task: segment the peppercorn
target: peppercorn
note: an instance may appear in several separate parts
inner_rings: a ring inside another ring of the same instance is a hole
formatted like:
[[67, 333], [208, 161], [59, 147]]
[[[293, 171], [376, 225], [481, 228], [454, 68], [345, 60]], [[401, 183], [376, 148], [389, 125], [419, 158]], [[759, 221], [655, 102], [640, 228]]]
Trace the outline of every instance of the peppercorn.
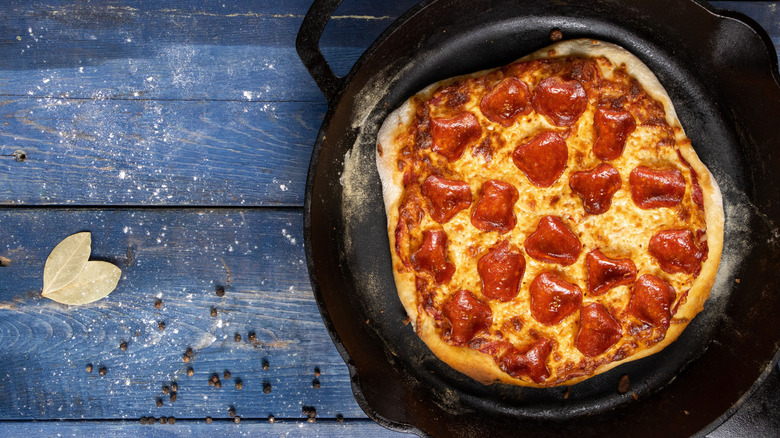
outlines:
[[167, 421], [167, 417], [161, 416], [158, 421], [159, 421], [160, 424], [165, 424]]
[[162, 389], [162, 393], [166, 395], [169, 394], [170, 391], [168, 386], [163, 386]]
[[190, 361], [191, 357], [185, 354], [184, 356], [183, 354], [182, 360], [186, 363], [188, 363]]
[[336, 419], [338, 423], [342, 423], [344, 422], [344, 418], [342, 414], [337, 414]]
[[156, 402], [156, 406], [158, 407], [162, 407], [163, 406], [163, 402], [162, 399], [158, 398]]
[[211, 380], [209, 380], [209, 386], [210, 386], [214, 387], [215, 385], [215, 383]]
[[175, 424], [176, 420], [175, 417], [169, 417], [168, 420], [168, 424], [172, 425]]
[[218, 297], [223, 297], [225, 294], [225, 290], [223, 286], [217, 286], [215, 292]]
[[240, 416], [236, 416], [235, 418], [234, 416], [234, 422], [237, 424], [239, 424], [241, 419]]
[[191, 377], [195, 374], [194, 373], [193, 367], [192, 369], [191, 367], [187, 369], [187, 374], [190, 378]]
[[248, 335], [248, 340], [251, 342], [255, 342], [256, 338], [256, 334], [254, 332], [250, 332]]
[[314, 369], [314, 373], [315, 377], [319, 377], [321, 374], [319, 367], [315, 367]]
[[229, 379], [231, 376], [231, 372], [230, 374], [229, 370], [225, 370], [223, 374], [225, 379]]
[[99, 375], [102, 377], [106, 375], [107, 374], [107, 370], [106, 367], [101, 367], [99, 370]]
[[212, 419], [210, 416], [208, 416], [205, 418], [205, 422], [208, 424], [212, 423], [213, 420]]
[[272, 388], [270, 383], [266, 382], [263, 386], [263, 393], [268, 394], [272, 392]]
[[220, 380], [219, 379], [218, 375], [216, 374], [217, 373], [213, 374], [210, 380], [214, 383], [215, 383]]
[[215, 381], [215, 386], [218, 390], [219, 389], [222, 387], [221, 381], [217, 381], [216, 383]]
[[157, 299], [154, 304], [154, 306], [156, 309], [160, 309], [162, 306], [162, 301], [159, 299]]
[[270, 367], [268, 360], [266, 360], [264, 359], [262, 363], [262, 369], [264, 370], [268, 370]]
[[231, 407], [228, 409], [228, 413], [231, 418], [235, 417], [236, 415], [236, 413], [235, 408]]
[[242, 381], [240, 380], [236, 380], [235, 385], [236, 389], [241, 390], [243, 387]]
[[307, 420], [307, 422], [311, 423], [315, 423], [316, 422], [316, 418], [312, 416], [310, 416]]
[[276, 421], [274, 416], [273, 415], [269, 415], [268, 419], [269, 423], [275, 423], [275, 421]]
[[235, 342], [240, 342], [241, 340], [241, 335], [239, 333], [235, 333], [234, 338]]
[[176, 382], [172, 383], [170, 389], [172, 390], [170, 391], [177, 392], [178, 390], [178, 386]]
[[191, 347], [188, 347], [186, 351], [185, 352], [185, 356], [193, 357], [193, 351]]
[[158, 330], [161, 331], [165, 330], [165, 322], [161, 321], [158, 324]]
[[177, 393], [173, 392], [172, 392], [170, 396], [170, 400], [171, 402], [175, 402], [177, 399]]
[[85, 369], [87, 373], [91, 373], [93, 368], [91, 364], [87, 364]]
[[124, 342], [121, 342], [119, 346], [120, 350], [125, 351], [127, 350], [127, 343], [123, 341]]
[[320, 383], [318, 379], [314, 379], [312, 383], [313, 388], [315, 389], [319, 389], [320, 387]]

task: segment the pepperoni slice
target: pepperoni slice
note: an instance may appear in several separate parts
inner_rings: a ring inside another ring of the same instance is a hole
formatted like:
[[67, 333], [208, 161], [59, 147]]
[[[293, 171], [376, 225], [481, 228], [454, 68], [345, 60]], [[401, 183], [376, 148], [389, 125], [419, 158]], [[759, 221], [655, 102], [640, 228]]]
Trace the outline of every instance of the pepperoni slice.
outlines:
[[622, 331], [621, 327], [604, 306], [599, 303], [592, 303], [583, 307], [581, 311], [581, 316], [580, 329], [575, 342], [576, 348], [586, 356], [591, 357], [598, 356], [606, 351], [620, 339], [622, 335]]
[[451, 118], [434, 118], [431, 120], [432, 126], [432, 150], [444, 156], [450, 161], [454, 161], [460, 158], [466, 148], [475, 143], [481, 138], [482, 132], [482, 128], [476, 116], [469, 112], [463, 112]]
[[477, 228], [483, 231], [497, 231], [502, 234], [507, 232], [515, 227], [517, 220], [513, 210], [514, 205], [519, 198], [519, 194], [516, 188], [512, 185], [503, 181], [493, 180], [488, 180], [483, 184], [481, 197], [477, 202], [471, 216], [471, 222]]
[[518, 116], [529, 114], [531, 109], [528, 86], [520, 79], [513, 77], [507, 77], [500, 82], [480, 100], [480, 109], [485, 116], [491, 121], [507, 127], [511, 126], [515, 121]]
[[443, 304], [443, 315], [450, 324], [450, 328], [449, 333], [445, 332], [445, 340], [453, 345], [459, 346], [463, 346], [473, 339], [475, 335], [490, 328], [492, 321], [492, 312], [489, 305], [475, 297], [474, 294], [467, 290], [459, 290]]
[[631, 171], [629, 178], [632, 199], [637, 206], [643, 209], [649, 209], [661, 207], [673, 207], [679, 204], [683, 199], [686, 189], [686, 184], [681, 172], [677, 169], [667, 170], [661, 170], [653, 169], [643, 166], [638, 166]]
[[655, 327], [659, 327], [665, 330], [669, 327], [672, 315], [670, 308], [676, 296], [676, 292], [673, 286], [660, 278], [649, 274], [645, 274], [636, 281], [629, 306], [629, 312], [639, 319]]
[[579, 256], [582, 246], [576, 235], [575, 236], [559, 217], [553, 216], [545, 216], [540, 220], [536, 230], [526, 239], [525, 244], [526, 251], [528, 255], [538, 260], [550, 263], [557, 263], [566, 266], [573, 264]]
[[635, 263], [630, 259], [615, 259], [608, 257], [599, 250], [593, 250], [586, 255], [588, 290], [591, 294], [597, 296], [602, 294], [617, 286], [631, 284], [635, 281], [637, 274], [637, 269]]
[[423, 232], [423, 242], [419, 249], [411, 255], [411, 263], [415, 270], [420, 271], [427, 272], [433, 276], [436, 283], [440, 284], [448, 282], [452, 277], [456, 269], [455, 265], [447, 260], [447, 234], [442, 230], [427, 230]]
[[706, 258], [706, 250], [698, 246], [693, 233], [689, 230], [667, 230], [659, 232], [650, 239], [649, 246], [649, 251], [651, 255], [657, 259], [662, 270], [668, 273], [684, 273], [691, 274], [698, 276], [701, 269], [701, 264]]
[[571, 188], [582, 200], [585, 211], [589, 214], [598, 215], [605, 213], [610, 208], [612, 197], [622, 185], [622, 181], [618, 172], [614, 167], [608, 164], [603, 163], [592, 169], [584, 171], [574, 172], [570, 178], [569, 184]]
[[554, 132], [548, 131], [536, 135], [530, 141], [515, 148], [512, 154], [513, 162], [528, 178], [534, 185], [541, 187], [549, 187], [559, 178], [566, 166], [568, 157], [568, 150], [565, 140]]
[[535, 343], [525, 350], [521, 350], [513, 346], [509, 348], [499, 357], [497, 361], [501, 370], [513, 377], [517, 378], [523, 376], [527, 376], [537, 383], [541, 383], [549, 377], [549, 371], [547, 365], [548, 358], [552, 349], [552, 344], [547, 338], [540, 337]]
[[428, 199], [430, 207], [430, 215], [433, 220], [439, 223], [445, 223], [451, 220], [458, 212], [469, 207], [472, 201], [471, 189], [465, 181], [451, 180], [447, 179], [439, 175], [430, 175], [423, 183], [421, 189], [422, 194]]
[[583, 86], [576, 80], [565, 80], [557, 75], [543, 80], [535, 87], [532, 99], [532, 104], [536, 112], [548, 118], [556, 126], [565, 127], [571, 125], [578, 120], [587, 107], [588, 101], [586, 92]]
[[478, 260], [477, 269], [482, 282], [482, 294], [489, 299], [495, 299], [506, 302], [511, 300], [519, 293], [519, 285], [525, 270], [525, 259], [520, 252], [510, 250], [508, 241], [504, 240], [490, 250]]
[[532, 282], [529, 289], [530, 299], [530, 307], [532, 315], [537, 321], [548, 326], [557, 324], [577, 310], [582, 302], [582, 291], [577, 285], [567, 282], [558, 274], [551, 272], [544, 272], [537, 276]]
[[602, 160], [608, 161], [616, 159], [621, 155], [626, 143], [627, 138], [636, 128], [636, 123], [633, 117], [628, 111], [622, 110], [613, 110], [605, 108], [598, 108], [594, 117], [594, 126], [597, 134], [597, 138], [593, 146], [593, 152], [596, 157]]

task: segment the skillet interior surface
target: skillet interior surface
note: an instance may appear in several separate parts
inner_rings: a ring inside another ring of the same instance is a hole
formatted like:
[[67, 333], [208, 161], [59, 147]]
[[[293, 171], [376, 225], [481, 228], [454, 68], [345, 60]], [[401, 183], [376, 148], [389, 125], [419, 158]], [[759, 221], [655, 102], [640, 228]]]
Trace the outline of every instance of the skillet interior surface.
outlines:
[[[384, 33], [356, 65], [338, 99], [332, 100], [311, 162], [306, 203], [307, 254], [313, 285], [323, 317], [350, 369], [357, 401], [374, 420], [391, 428], [441, 436], [514, 435], [521, 426], [526, 435], [546, 436], [570, 431], [587, 436], [623, 430], [634, 436], [687, 436], [716, 427], [776, 361], [780, 324], [772, 310], [780, 308], [778, 227], [780, 196], [773, 171], [780, 168], [780, 157], [772, 152], [780, 138], [770, 127], [780, 118], [780, 89], [777, 82], [777, 62], [761, 35], [745, 23], [714, 13], [692, 1], [624, 2], [620, 1], [556, 2], [454, 0], [428, 2], [415, 8]], [[433, 356], [407, 323], [393, 283], [381, 189], [374, 162], [376, 134], [385, 116], [413, 94], [436, 80], [505, 64], [549, 44], [549, 32], [557, 27], [566, 38], [594, 38], [619, 44], [639, 57], [654, 71], [672, 98], [679, 117], [699, 156], [712, 172], [723, 193], [726, 221], [723, 259], [710, 300], [678, 340], [658, 354], [622, 366], [569, 388], [535, 389], [501, 385], [483, 386], [456, 372]], [[623, 374], [630, 376], [631, 391], [619, 395], [616, 381]]]

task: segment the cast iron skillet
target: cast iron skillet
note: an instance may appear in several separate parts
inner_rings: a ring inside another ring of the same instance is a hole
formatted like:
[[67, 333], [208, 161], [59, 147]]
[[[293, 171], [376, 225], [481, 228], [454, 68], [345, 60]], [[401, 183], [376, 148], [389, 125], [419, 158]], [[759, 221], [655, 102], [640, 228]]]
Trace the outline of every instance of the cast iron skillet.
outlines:
[[[315, 145], [308, 176], [304, 219], [307, 260], [313, 288], [325, 324], [349, 368], [356, 400], [371, 418], [392, 429], [439, 436], [543, 436], [575, 433], [581, 437], [617, 433], [634, 436], [687, 436], [707, 433], [731, 415], [772, 369], [780, 341], [780, 268], [780, 186], [778, 182], [780, 134], [775, 125], [780, 118], [780, 91], [775, 50], [762, 29], [747, 18], [709, 8], [695, 0], [604, 0], [562, 1], [452, 0], [426, 1], [409, 11], [380, 36], [344, 78], [335, 77], [318, 48], [319, 36], [340, 0], [315, 1], [298, 34], [297, 50], [330, 105]], [[671, 96], [686, 131], [703, 162], [711, 169], [723, 192], [726, 217], [724, 256], [716, 283], [706, 307], [677, 341], [660, 353], [619, 367], [570, 388], [532, 389], [501, 385], [483, 386], [455, 372], [432, 355], [407, 323], [393, 283], [381, 189], [374, 163], [375, 136], [384, 117], [416, 91], [437, 80], [507, 63], [550, 43], [547, 35], [556, 27], [568, 38], [590, 37], [616, 43], [636, 54], [654, 71]], [[617, 379], [625, 373], [631, 378], [631, 390], [624, 395], [616, 391]]]

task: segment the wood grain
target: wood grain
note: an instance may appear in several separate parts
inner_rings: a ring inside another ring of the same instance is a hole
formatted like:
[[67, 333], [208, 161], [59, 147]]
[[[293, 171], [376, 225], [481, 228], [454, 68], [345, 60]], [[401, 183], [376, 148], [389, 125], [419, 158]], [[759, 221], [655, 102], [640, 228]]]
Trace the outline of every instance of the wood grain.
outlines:
[[[297, 211], [267, 209], [245, 210], [82, 210], [36, 209], [21, 211], [12, 208], [0, 210], [0, 255], [11, 261], [0, 273], [0, 395], [0, 411], [5, 419], [58, 419], [137, 418], [148, 415], [190, 418], [225, 417], [230, 406], [249, 418], [266, 418], [270, 413], [281, 418], [304, 418], [302, 406], [314, 406], [321, 417], [363, 417], [351, 394], [347, 370], [323, 326], [310, 289], [303, 253], [301, 213]], [[124, 271], [116, 290], [104, 299], [86, 306], [66, 306], [40, 297], [43, 268], [48, 252], [65, 236], [81, 230], [92, 231], [92, 259], [113, 262]], [[176, 380], [179, 386], [178, 400], [172, 404], [160, 389]], [[212, 373], [219, 373], [223, 386], [220, 390], [207, 385]], [[182, 358], [188, 346], [194, 350], [193, 360], [186, 364]], [[315, 367], [321, 372], [319, 389], [314, 389]], [[214, 292], [218, 286], [225, 287], [223, 298]], [[99, 367], [107, 367], [106, 377], [98, 376]], [[269, 395], [262, 391], [266, 382], [273, 388]], [[165, 400], [162, 409], [155, 406], [157, 397]], [[236, 378], [242, 379], [243, 389], [235, 389]], [[162, 309], [154, 308], [155, 300], [162, 299]], [[194, 368], [194, 377], [185, 375], [189, 366]], [[225, 369], [230, 371], [231, 379], [221, 378]], [[267, 360], [271, 369], [263, 371], [262, 361]], [[128, 346], [125, 352], [118, 348], [123, 340]], [[93, 364], [92, 374], [85, 371], [86, 364]], [[256, 333], [255, 342], [248, 341], [249, 333]], [[165, 331], [158, 330], [159, 321], [165, 322]], [[217, 318], [210, 316], [211, 308], [217, 309]], [[236, 332], [242, 336], [241, 343], [234, 340]]]
[[[309, 284], [302, 243], [302, 206], [309, 155], [326, 110], [325, 100], [294, 52], [295, 35], [312, 0], [207, 2], [192, 0], [87, 2], [71, 0], [32, 1], [14, 0], [0, 3], [0, 243], [0, 435], [153, 436], [236, 435], [397, 436], [367, 419], [352, 396], [348, 371], [323, 326]], [[41, 298], [43, 264], [50, 250], [63, 238], [80, 230], [93, 232], [93, 259], [109, 261], [124, 269], [117, 290], [104, 300], [84, 307], [69, 307]], [[339, 7], [321, 39], [321, 49], [337, 74], [346, 74], [362, 53], [392, 21], [417, 1], [347, 0]], [[780, 47], [778, 2], [713, 2], [714, 6], [747, 13], [767, 30], [776, 47]], [[776, 430], [776, 418], [756, 427], [756, 417], [739, 415], [719, 436], [751, 428], [763, 432]], [[176, 416], [176, 425], [139, 425], [138, 417]], [[175, 381], [179, 387], [175, 403], [160, 390]], [[229, 423], [228, 408], [233, 407], [243, 419], [240, 425]], [[303, 409], [316, 407], [317, 423], [309, 424]], [[212, 373], [220, 373], [222, 389], [207, 385]], [[190, 363], [181, 359], [188, 346], [195, 352]], [[320, 369], [319, 389], [313, 388], [314, 368]], [[274, 425], [265, 420], [270, 413], [281, 420]], [[208, 415], [218, 420], [208, 426], [201, 420]], [[227, 291], [221, 298], [214, 292], [219, 285]]]

